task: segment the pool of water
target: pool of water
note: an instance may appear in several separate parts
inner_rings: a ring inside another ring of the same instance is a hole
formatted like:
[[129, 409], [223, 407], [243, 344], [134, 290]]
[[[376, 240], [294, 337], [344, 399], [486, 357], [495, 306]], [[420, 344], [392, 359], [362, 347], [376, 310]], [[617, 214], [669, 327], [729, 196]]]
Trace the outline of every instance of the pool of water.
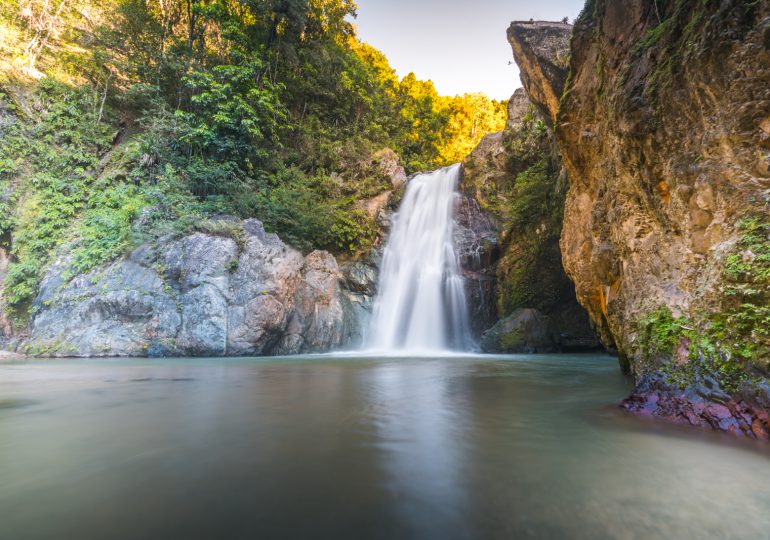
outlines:
[[235, 538], [433, 539], [514, 538], [639, 539], [768, 538], [770, 532], [770, 450], [767, 445], [743, 442], [710, 433], [676, 429], [624, 415], [613, 405], [631, 390], [614, 359], [602, 356], [461, 356], [442, 358], [366, 358], [326, 356], [264, 359], [62, 360], [0, 365], [0, 538], [146, 539]]

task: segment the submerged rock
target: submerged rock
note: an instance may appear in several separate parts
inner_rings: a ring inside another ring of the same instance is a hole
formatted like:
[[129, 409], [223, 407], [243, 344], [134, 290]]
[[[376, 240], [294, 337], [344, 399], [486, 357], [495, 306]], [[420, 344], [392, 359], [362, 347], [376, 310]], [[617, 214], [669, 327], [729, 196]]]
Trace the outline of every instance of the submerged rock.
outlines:
[[125, 259], [67, 280], [68, 259], [60, 260], [48, 271], [34, 305], [29, 337], [22, 348], [30, 353], [57, 356], [121, 356], [168, 355], [201, 356], [286, 354], [324, 351], [340, 347], [356, 329], [357, 321], [345, 315], [349, 301], [343, 291], [343, 276], [334, 258], [327, 252], [317, 251], [305, 256], [285, 244], [275, 234], [266, 234], [259, 220], [230, 223], [232, 236], [199, 232], [179, 239], [166, 240], [155, 246], [143, 245]]
[[731, 396], [716, 385], [713, 380], [696, 382], [684, 389], [666, 383], [664, 378], [657, 375], [651, 375], [643, 378], [638, 384], [634, 392], [621, 403], [621, 408], [635, 414], [654, 417], [673, 423], [728, 432], [732, 434], [762, 440], [770, 440], [770, 415], [766, 402], [769, 394], [754, 389]]

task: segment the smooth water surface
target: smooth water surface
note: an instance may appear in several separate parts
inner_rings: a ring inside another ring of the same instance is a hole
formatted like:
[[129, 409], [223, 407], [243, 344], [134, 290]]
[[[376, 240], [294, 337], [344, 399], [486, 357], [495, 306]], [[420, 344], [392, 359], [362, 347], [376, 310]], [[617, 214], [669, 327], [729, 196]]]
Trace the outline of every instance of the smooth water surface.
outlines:
[[390, 538], [397, 539], [513, 538], [642, 539], [767, 538], [770, 534], [770, 461], [767, 446], [736, 442], [717, 435], [671, 429], [621, 414], [613, 405], [631, 389], [612, 358], [592, 356], [492, 356], [404, 359], [335, 358], [326, 356], [283, 359], [69, 360], [0, 365], [0, 539], [54, 538], [59, 539], [323, 538], [344, 539]]

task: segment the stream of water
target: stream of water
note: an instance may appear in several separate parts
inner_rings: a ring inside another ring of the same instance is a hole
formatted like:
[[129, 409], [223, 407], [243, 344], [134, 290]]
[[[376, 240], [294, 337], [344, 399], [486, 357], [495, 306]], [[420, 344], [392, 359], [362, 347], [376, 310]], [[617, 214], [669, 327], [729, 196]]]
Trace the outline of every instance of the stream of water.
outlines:
[[417, 176], [408, 183], [403, 200], [393, 221], [380, 269], [378, 289], [366, 345], [367, 349], [390, 354], [397, 351], [423, 354], [451, 350], [468, 350], [472, 348], [464, 286], [452, 238], [454, 223], [453, 215], [457, 184], [461, 173], [460, 164]]
[[552, 538], [557, 539], [766, 539], [770, 530], [770, 462], [766, 445], [745, 443], [711, 433], [675, 429], [627, 416], [612, 405], [629, 392], [631, 383], [620, 374], [615, 359], [599, 356], [455, 356], [436, 358], [364, 358], [328, 356], [260, 359], [62, 360], [0, 365], [0, 539], [18, 540], [52, 538], [109, 539], [241, 538], [426, 539]]

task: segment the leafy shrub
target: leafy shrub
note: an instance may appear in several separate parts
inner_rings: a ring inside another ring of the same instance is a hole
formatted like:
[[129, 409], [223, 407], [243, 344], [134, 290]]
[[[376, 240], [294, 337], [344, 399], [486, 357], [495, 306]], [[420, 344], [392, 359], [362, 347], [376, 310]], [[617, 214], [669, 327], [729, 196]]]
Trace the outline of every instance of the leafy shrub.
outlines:
[[132, 224], [149, 201], [137, 186], [120, 183], [95, 190], [89, 198], [82, 221], [74, 236], [80, 239], [72, 251], [73, 262], [71, 268], [75, 273], [84, 273], [116, 258], [132, 246]]

